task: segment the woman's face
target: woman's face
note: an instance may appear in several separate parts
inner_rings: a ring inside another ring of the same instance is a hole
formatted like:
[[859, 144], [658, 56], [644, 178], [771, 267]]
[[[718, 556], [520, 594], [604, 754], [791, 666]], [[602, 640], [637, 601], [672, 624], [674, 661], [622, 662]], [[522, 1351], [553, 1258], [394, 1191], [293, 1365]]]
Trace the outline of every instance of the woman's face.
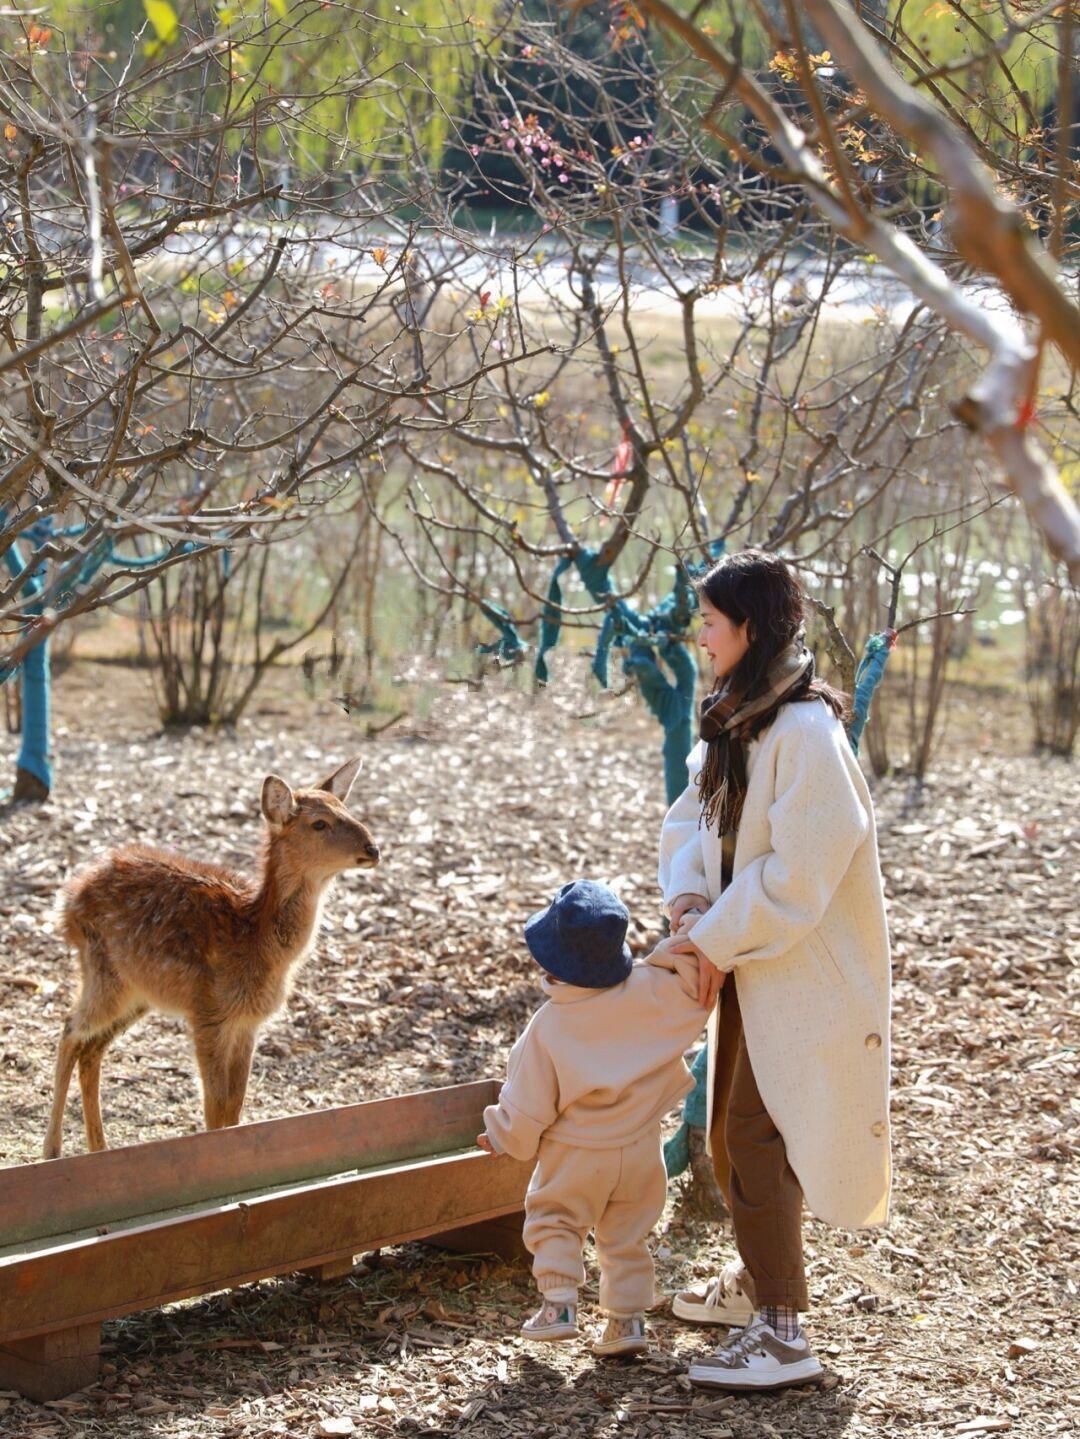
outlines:
[[748, 625], [745, 621], [739, 625], [717, 608], [703, 594], [698, 597], [701, 620], [698, 642], [709, 656], [715, 677], [719, 680], [726, 678], [749, 650]]

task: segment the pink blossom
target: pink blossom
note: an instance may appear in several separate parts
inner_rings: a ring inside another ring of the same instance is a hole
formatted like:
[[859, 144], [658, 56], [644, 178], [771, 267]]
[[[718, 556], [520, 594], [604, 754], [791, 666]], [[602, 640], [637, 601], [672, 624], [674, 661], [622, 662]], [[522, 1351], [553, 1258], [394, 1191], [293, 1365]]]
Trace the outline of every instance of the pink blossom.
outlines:
[[501, 121], [501, 125], [504, 130], [508, 130], [510, 127], [510, 120], [505, 118]]
[[505, 142], [506, 148], [512, 150], [516, 148], [517, 141], [512, 137], [508, 137]]
[[568, 182], [569, 177], [567, 173], [563, 172], [559, 174], [559, 181], [564, 184]]

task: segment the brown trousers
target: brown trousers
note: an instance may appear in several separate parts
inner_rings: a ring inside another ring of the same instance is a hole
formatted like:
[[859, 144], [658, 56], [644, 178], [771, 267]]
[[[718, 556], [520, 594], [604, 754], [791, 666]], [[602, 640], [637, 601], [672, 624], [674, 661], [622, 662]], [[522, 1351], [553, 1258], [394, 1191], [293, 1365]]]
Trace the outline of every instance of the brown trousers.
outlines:
[[762, 1102], [749, 1060], [733, 974], [727, 974], [721, 993], [714, 1094], [710, 1141], [715, 1174], [731, 1213], [737, 1249], [754, 1284], [756, 1306], [780, 1305], [799, 1310], [809, 1309], [802, 1248], [802, 1189], [788, 1161], [784, 1141]]

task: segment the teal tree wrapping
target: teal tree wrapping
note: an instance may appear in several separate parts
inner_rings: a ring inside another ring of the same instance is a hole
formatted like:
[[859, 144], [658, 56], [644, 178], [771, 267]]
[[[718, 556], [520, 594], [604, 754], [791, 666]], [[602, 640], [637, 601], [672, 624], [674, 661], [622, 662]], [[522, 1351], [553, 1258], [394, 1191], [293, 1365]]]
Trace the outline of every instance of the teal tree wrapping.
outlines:
[[[623, 650], [623, 671], [637, 682], [647, 705], [664, 729], [663, 749], [666, 795], [671, 804], [685, 785], [685, 761], [693, 742], [693, 719], [696, 667], [684, 641], [696, 610], [691, 570], [677, 566], [672, 592], [650, 611], [639, 613], [628, 601], [612, 597], [609, 567], [601, 563], [598, 552], [583, 548], [575, 554], [559, 558], [551, 577], [541, 621], [540, 640], [535, 667], [535, 678], [544, 685], [550, 680], [546, 656], [558, 643], [561, 634], [562, 578], [573, 565], [593, 599], [608, 606], [597, 640], [592, 668], [600, 685], [608, 688], [611, 647]], [[527, 650], [506, 610], [494, 603], [481, 600], [482, 613], [499, 629], [500, 639], [477, 647], [481, 654], [495, 654], [502, 662], [516, 662]], [[722, 541], [710, 547], [714, 558], [723, 551]]]
[[[35, 776], [47, 790], [51, 787], [50, 740], [50, 666], [47, 631], [43, 631], [42, 639], [26, 652], [21, 665], [23, 676], [22, 711], [22, 738], [17, 767]], [[44, 590], [44, 566], [27, 577], [21, 592], [32, 602], [25, 607], [29, 625], [42, 614], [42, 604], [38, 598]], [[19, 546], [12, 542], [5, 554], [6, 567], [13, 578], [20, 575], [25, 567]], [[17, 670], [9, 669], [0, 676], [0, 682], [6, 682]], [[39, 541], [32, 530], [27, 535], [36, 548]]]
[[604, 602], [611, 594], [611, 584], [609, 567], [601, 563], [598, 552], [582, 547], [573, 555], [563, 557], [557, 562], [549, 584], [548, 597], [541, 619], [540, 643], [535, 668], [536, 679], [545, 685], [550, 678], [545, 656], [558, 644], [561, 631], [562, 577], [571, 566], [575, 566], [590, 596], [597, 602]]
[[[869, 715], [873, 695], [882, 680], [889, 657], [896, 644], [897, 632], [891, 628], [868, 637], [856, 676], [853, 703], [853, 716], [848, 728], [848, 736], [853, 752], [857, 755], [861, 736]], [[702, 1048], [696, 1057], [691, 1071], [696, 1085], [685, 1101], [681, 1126], [663, 1147], [668, 1177], [675, 1177], [683, 1173], [689, 1165], [689, 1131], [691, 1127], [704, 1127], [706, 1120], [707, 1094], [707, 1048]]]
[[891, 628], [870, 636], [867, 640], [862, 658], [856, 672], [852, 719], [848, 728], [848, 735], [854, 754], [858, 754], [861, 737], [869, 716], [872, 698], [883, 678], [889, 657], [897, 642], [897, 631]]
[[513, 664], [520, 660], [527, 651], [527, 646], [520, 636], [508, 612], [502, 607], [490, 601], [481, 600], [480, 607], [485, 616], [496, 626], [500, 633], [500, 638], [492, 643], [477, 645], [477, 653], [493, 655], [503, 664]]
[[[540, 644], [535, 669], [538, 682], [548, 682], [547, 654], [557, 645], [561, 632], [562, 579], [571, 566], [575, 566], [591, 598], [608, 606], [595, 648], [592, 670], [599, 683], [606, 688], [609, 682], [610, 653], [613, 647], [623, 652], [623, 672], [636, 681], [647, 704], [663, 728], [665, 784], [669, 804], [685, 786], [685, 759], [692, 746], [696, 667], [684, 641], [697, 608], [692, 581], [694, 570], [677, 565], [672, 592], [653, 608], [642, 613], [626, 600], [613, 597], [609, 567], [601, 562], [598, 552], [584, 548], [559, 560], [549, 582], [548, 601], [542, 616]], [[709, 547], [713, 560], [723, 552], [722, 540]]]
[[[33, 775], [49, 790], [52, 785], [50, 753], [51, 672], [47, 629], [42, 639], [27, 651], [21, 663], [22, 679], [22, 739], [17, 767]], [[123, 556], [116, 553], [111, 537], [105, 536], [90, 548], [71, 575], [63, 579], [49, 602], [60, 609], [75, 592], [89, 585], [106, 562], [125, 571], [144, 570], [157, 565], [173, 554], [189, 554], [204, 547], [191, 542], [147, 556]], [[40, 597], [46, 594], [45, 567], [41, 566], [25, 582], [22, 592], [31, 602], [24, 607], [29, 624], [43, 613], [44, 603]], [[46, 519], [28, 528], [27, 539], [36, 549], [50, 539], [77, 538], [86, 532], [84, 525], [55, 530], [50, 519]], [[19, 546], [13, 542], [6, 550], [5, 559], [9, 573], [15, 578], [26, 568]], [[0, 673], [0, 684], [8, 681], [18, 670], [12, 667]], [[222, 560], [227, 575], [230, 555], [225, 549]]]

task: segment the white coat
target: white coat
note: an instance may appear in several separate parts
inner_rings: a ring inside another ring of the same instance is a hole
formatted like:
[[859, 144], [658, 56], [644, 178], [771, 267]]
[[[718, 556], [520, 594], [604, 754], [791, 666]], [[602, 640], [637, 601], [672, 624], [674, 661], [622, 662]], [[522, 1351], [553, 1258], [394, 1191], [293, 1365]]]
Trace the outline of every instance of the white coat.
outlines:
[[[696, 782], [705, 750], [699, 742], [688, 758], [691, 783], [667, 813], [662, 829], [659, 878], [666, 905], [687, 891], [708, 897], [711, 906], [689, 931], [690, 938], [720, 971], [734, 971], [748, 1054], [763, 1101], [782, 1137], [811, 1212], [830, 1224], [851, 1229], [888, 1223], [891, 1177], [889, 1116], [890, 1018], [890, 953], [871, 797], [841, 724], [821, 701], [785, 704], [771, 725], [747, 748], [748, 789], [738, 830], [731, 884], [722, 890], [720, 836], [703, 825]], [[709, 1128], [715, 1069], [717, 1011], [709, 1021]]]

